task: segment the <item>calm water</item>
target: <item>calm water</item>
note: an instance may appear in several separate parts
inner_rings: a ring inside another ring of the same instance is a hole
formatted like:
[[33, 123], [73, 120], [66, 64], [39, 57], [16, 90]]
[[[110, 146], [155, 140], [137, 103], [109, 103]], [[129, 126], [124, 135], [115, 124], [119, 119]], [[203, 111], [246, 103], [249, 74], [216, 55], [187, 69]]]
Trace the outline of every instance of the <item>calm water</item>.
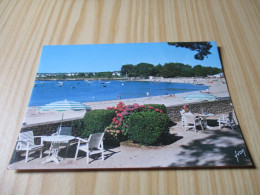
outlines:
[[66, 99], [70, 101], [85, 102], [98, 101], [115, 100], [121, 97], [121, 99], [125, 99], [142, 97], [146, 97], [146, 93], [149, 92], [150, 96], [155, 96], [169, 94], [174, 94], [207, 89], [207, 87], [203, 85], [195, 85], [183, 83], [170, 83], [162, 82], [158, 83], [152, 82], [126, 81], [127, 82], [115, 81], [102, 81], [104, 84], [98, 81], [93, 81], [89, 82], [83, 81], [65, 81], [61, 87], [58, 86], [60, 81], [44, 81], [44, 84], [41, 84], [42, 81], [35, 81], [36, 85], [34, 86], [29, 106], [40, 106], [56, 101], [61, 101]]

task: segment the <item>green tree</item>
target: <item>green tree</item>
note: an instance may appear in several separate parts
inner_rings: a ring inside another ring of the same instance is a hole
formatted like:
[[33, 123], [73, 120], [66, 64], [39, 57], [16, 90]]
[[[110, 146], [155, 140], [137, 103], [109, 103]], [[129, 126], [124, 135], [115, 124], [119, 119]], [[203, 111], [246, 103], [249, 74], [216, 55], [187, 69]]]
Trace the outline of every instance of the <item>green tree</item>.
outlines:
[[146, 63], [140, 63], [136, 65], [136, 72], [138, 76], [147, 78], [152, 75], [152, 72], [154, 68], [154, 65]]
[[81, 78], [84, 77], [85, 77], [85, 73], [78, 73], [78, 75], [77, 76]]
[[135, 66], [131, 64], [126, 64], [128, 65], [123, 65], [121, 68], [121, 72], [122, 76], [129, 76], [130, 77], [135, 75]]
[[181, 67], [179, 63], [167, 63], [163, 66], [162, 75], [163, 77], [168, 78], [174, 77], [181, 76]]
[[153, 68], [151, 72], [151, 76], [160, 76], [163, 74], [161, 73], [162, 71], [163, 66], [160, 64], [157, 65]]
[[187, 48], [193, 51], [197, 51], [199, 53], [195, 54], [194, 58], [198, 60], [204, 60], [204, 57], [206, 57], [210, 54], [211, 54], [210, 50], [212, 47], [211, 43], [209, 42], [168, 42], [168, 46], [169, 45], [177, 47], [180, 47]]

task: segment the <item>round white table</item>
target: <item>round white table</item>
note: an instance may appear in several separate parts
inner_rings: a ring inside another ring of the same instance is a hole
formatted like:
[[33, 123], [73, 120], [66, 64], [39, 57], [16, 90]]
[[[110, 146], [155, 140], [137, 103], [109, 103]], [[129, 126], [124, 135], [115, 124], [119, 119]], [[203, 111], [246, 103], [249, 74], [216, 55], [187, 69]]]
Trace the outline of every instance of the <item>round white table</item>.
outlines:
[[203, 125], [205, 129], [210, 129], [210, 128], [207, 123], [207, 120], [205, 120], [209, 117], [214, 116], [214, 114], [210, 113], [206, 113], [208, 114], [204, 113], [202, 114], [197, 114], [196, 117], [201, 117], [203, 122]]
[[60, 143], [63, 142], [67, 142], [72, 140], [76, 138], [74, 136], [62, 135], [57, 135], [55, 136], [44, 136], [43, 135], [42, 140], [46, 142], [51, 142], [50, 151], [49, 157], [42, 163], [45, 163], [53, 161], [56, 163], [59, 163], [60, 160], [62, 160], [62, 158], [58, 156]]

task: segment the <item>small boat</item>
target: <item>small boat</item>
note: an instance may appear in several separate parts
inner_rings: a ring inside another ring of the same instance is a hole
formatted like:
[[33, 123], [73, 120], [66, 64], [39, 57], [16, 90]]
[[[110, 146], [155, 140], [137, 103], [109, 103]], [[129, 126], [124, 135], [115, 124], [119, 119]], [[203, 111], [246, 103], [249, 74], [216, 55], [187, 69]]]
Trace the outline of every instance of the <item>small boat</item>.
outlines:
[[105, 85], [103, 85], [103, 87], [108, 87]]
[[76, 86], [72, 86], [73, 90], [75, 87]]
[[41, 82], [41, 84], [46, 84], [43, 82]]
[[124, 83], [122, 83], [122, 86], [124, 86]]
[[101, 82], [101, 84], [104, 84], [104, 82]]
[[104, 82], [109, 84], [111, 82]]
[[58, 87], [60, 87], [65, 83], [63, 82], [58, 82], [57, 86], [58, 84]]

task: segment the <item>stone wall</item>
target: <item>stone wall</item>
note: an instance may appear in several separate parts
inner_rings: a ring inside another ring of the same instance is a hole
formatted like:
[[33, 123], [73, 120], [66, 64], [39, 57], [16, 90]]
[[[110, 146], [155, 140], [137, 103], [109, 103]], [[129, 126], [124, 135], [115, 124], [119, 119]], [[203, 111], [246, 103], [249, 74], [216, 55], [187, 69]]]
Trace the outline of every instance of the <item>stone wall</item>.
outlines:
[[[231, 101], [232, 100], [228, 99], [227, 100], [211, 101], [213, 102], [208, 101], [197, 103], [188, 103], [186, 104], [189, 109], [192, 113], [202, 113], [202, 109], [203, 111], [204, 112], [216, 114], [220, 114], [222, 113], [231, 112], [233, 109], [234, 108], [230, 105]], [[181, 105], [177, 106], [167, 107], [167, 112], [172, 121], [176, 122], [181, 120], [181, 116], [180, 111], [183, 107], [183, 105]]]
[[[31, 125], [23, 126], [21, 130], [21, 132], [32, 131], [34, 132], [34, 136], [40, 136], [45, 135], [50, 136], [52, 134], [57, 132], [57, 129], [60, 125], [60, 121], [56, 121], [47, 123], [42, 123]], [[62, 126], [65, 127], [70, 127], [72, 126], [72, 122], [79, 119], [80, 118], [77, 118], [68, 120], [62, 122]], [[78, 136], [78, 134], [75, 129], [72, 129], [72, 133], [74, 136]]]

